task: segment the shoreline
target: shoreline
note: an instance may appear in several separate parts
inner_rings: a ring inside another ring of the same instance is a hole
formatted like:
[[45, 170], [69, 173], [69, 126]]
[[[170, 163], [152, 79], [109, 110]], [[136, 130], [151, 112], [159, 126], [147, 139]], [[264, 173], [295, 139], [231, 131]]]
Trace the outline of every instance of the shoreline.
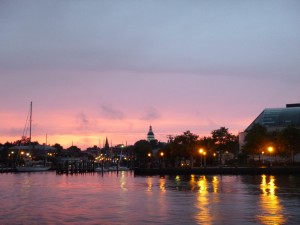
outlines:
[[300, 175], [300, 167], [208, 167], [204, 168], [134, 168], [134, 174], [138, 176], [142, 176], [165, 175], [193, 175], [191, 174], [198, 175], [264, 175], [262, 174], [271, 175]]

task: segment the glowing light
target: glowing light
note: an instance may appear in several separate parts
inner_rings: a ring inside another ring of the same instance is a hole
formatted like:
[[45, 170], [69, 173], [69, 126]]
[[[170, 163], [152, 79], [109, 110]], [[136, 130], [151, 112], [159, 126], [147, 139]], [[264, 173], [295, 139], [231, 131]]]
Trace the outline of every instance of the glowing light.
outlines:
[[272, 153], [274, 149], [271, 145], [270, 147], [269, 145], [268, 150], [271, 154]]
[[198, 181], [199, 193], [198, 191], [197, 200], [196, 206], [199, 210], [195, 218], [198, 222], [200, 224], [212, 224], [213, 218], [213, 216], [210, 210], [210, 206], [209, 208], [210, 202], [209, 197], [208, 186], [208, 182], [205, 176], [201, 176]]
[[261, 210], [259, 210], [260, 214], [257, 217], [261, 223], [262, 224], [284, 224], [286, 223], [286, 219], [284, 216], [283, 212], [283, 208], [277, 196], [276, 195], [276, 189], [275, 178], [274, 176], [270, 176], [262, 175], [261, 180], [260, 188], [262, 192], [260, 200], [260, 206]]
[[160, 179], [160, 189], [162, 192], [166, 192], [166, 187], [165, 183], [166, 183], [165, 179]]
[[148, 186], [147, 191], [151, 191], [153, 186], [152, 178], [150, 177], [148, 177], [147, 182]]

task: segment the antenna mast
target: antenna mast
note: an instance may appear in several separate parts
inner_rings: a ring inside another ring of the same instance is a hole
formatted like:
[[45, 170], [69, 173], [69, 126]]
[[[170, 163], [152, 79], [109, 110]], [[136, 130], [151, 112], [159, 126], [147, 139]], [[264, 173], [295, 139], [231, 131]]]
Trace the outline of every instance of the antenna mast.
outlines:
[[31, 100], [30, 109], [30, 128], [29, 132], [30, 130], [29, 139], [29, 143], [31, 143], [32, 129], [32, 102]]

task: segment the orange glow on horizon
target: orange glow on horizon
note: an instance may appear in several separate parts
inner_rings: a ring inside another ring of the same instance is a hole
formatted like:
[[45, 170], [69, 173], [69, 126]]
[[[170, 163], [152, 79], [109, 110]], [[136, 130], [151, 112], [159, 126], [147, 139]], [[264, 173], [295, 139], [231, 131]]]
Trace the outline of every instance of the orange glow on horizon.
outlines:
[[[83, 150], [94, 145], [102, 147], [106, 137], [108, 138], [109, 144], [115, 145], [122, 144], [132, 145], [139, 140], [146, 140], [149, 127], [152, 123], [154, 134], [156, 139], [163, 142], [167, 142], [169, 135], [175, 136], [179, 135], [188, 130], [202, 137], [211, 135], [211, 131], [222, 126], [228, 127], [230, 133], [237, 135], [240, 129], [233, 129], [222, 122], [221, 118], [216, 119], [218, 125], [211, 126], [208, 121], [204, 121], [185, 115], [181, 116], [175, 113], [171, 115], [163, 112], [162, 117], [151, 122], [141, 119], [134, 113], [130, 117], [122, 119], [114, 119], [104, 118], [93, 112], [86, 112], [81, 114], [75, 113], [70, 110], [62, 110], [52, 109], [47, 112], [43, 109], [39, 108], [33, 114], [32, 141], [37, 141], [41, 144], [45, 143], [47, 134], [47, 143], [53, 145], [57, 143], [66, 148], [70, 147], [72, 143]], [[0, 117], [2, 118], [0, 130], [0, 143], [11, 142], [22, 139], [21, 138], [26, 118], [26, 109], [21, 112], [12, 112], [4, 111], [0, 112]], [[245, 121], [241, 127], [245, 128], [249, 125], [249, 121]], [[236, 120], [232, 124], [242, 124], [242, 120]]]

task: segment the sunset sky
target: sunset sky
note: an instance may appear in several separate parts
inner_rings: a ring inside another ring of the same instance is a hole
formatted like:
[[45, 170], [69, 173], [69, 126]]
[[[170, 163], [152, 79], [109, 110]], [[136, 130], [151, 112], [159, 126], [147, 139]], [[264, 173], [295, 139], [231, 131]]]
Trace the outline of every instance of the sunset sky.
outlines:
[[21, 139], [30, 103], [33, 102], [33, 139], [45, 144], [47, 135], [49, 144], [61, 143], [65, 148], [73, 144], [83, 149], [95, 145], [102, 145], [106, 136], [113, 145], [124, 143], [133, 144], [138, 140], [145, 139], [150, 123], [158, 141], [167, 141], [167, 135], [176, 135], [188, 130], [202, 137], [210, 134], [212, 130], [225, 126], [234, 134], [244, 130], [258, 115], [264, 108], [285, 107], [285, 103], [300, 103], [300, 0], [253, 0], [249, 1], [231, 0], [224, 1], [204, 0], [185, 1], [167, 0], [162, 1], [138, 0], [85, 0], [38, 0], [34, 1], [0, 0], [0, 143]]

